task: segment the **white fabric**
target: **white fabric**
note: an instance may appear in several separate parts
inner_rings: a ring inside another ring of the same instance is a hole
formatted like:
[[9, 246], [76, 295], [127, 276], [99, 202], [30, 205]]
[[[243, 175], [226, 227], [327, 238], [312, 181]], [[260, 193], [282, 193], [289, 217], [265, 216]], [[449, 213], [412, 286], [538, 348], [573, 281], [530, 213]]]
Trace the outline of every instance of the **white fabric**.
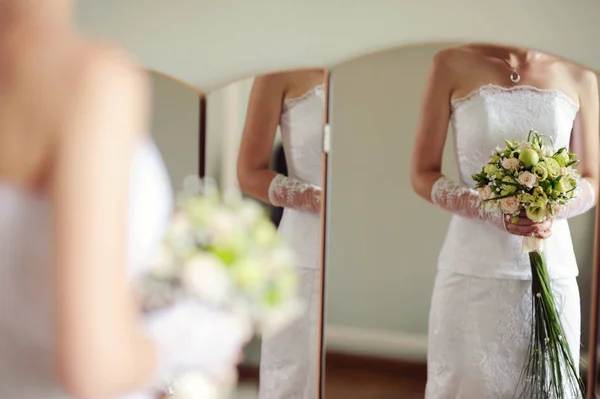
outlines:
[[[531, 304], [531, 280], [477, 278], [440, 270], [436, 278], [429, 319], [428, 354], [428, 377], [425, 399], [513, 399], [518, 385], [520, 374], [525, 364], [531, 330], [532, 309]], [[555, 296], [575, 364], [579, 365], [580, 343], [580, 303], [577, 283], [575, 278], [552, 280], [552, 289]]]
[[[318, 376], [316, 366], [320, 358], [318, 350], [319, 318], [321, 310], [320, 301], [320, 255], [321, 223], [319, 214], [285, 208], [278, 231], [295, 253], [301, 278], [300, 293], [307, 307], [303, 316], [276, 337], [264, 337], [262, 341], [260, 373], [260, 391], [259, 395], [261, 399], [314, 399], [317, 395]], [[323, 160], [322, 156], [324, 115], [324, 85], [319, 85], [300, 97], [285, 102], [280, 124], [289, 177], [299, 180], [318, 187], [322, 187]]]
[[[70, 399], [69, 395], [63, 389], [56, 374], [54, 345], [51, 252], [51, 219], [49, 199], [43, 195], [36, 196], [0, 182], [0, 284], [0, 399]], [[158, 150], [152, 142], [147, 141], [140, 144], [133, 158], [130, 173], [130, 186], [128, 248], [129, 270], [132, 278], [145, 271], [150, 258], [161, 241], [171, 215], [172, 193], [168, 175]], [[200, 360], [197, 365], [205, 368], [216, 367], [221, 371], [224, 364], [235, 365], [231, 355], [242, 346], [239, 330], [224, 328], [232, 324], [230, 319], [221, 315], [211, 315], [209, 310], [198, 306], [194, 309], [174, 309], [171, 315], [167, 312], [148, 321], [149, 333], [156, 339], [163, 353], [164, 364], [159, 369], [165, 371], [165, 365], [172, 369], [178, 363], [187, 367], [191, 362], [187, 361], [195, 352]], [[125, 395], [127, 399], [144, 399], [152, 397], [142, 392]], [[188, 315], [200, 315], [192, 323]], [[197, 331], [197, 335], [191, 336], [190, 330]], [[228, 331], [225, 340], [223, 336], [224, 329]], [[195, 338], [201, 340], [191, 345]]]
[[320, 271], [316, 269], [299, 268], [300, 290], [299, 295], [305, 307], [303, 314], [293, 323], [275, 336], [269, 337], [263, 337], [261, 353], [259, 399], [312, 399], [317, 398], [318, 386], [318, 379], [319, 317], [321, 309], [320, 282]]
[[[454, 132], [455, 151], [461, 182], [465, 186], [474, 187], [473, 174], [479, 173], [482, 166], [487, 163], [495, 147], [504, 145], [504, 140], [526, 140], [529, 130], [533, 129], [552, 138], [556, 147], [568, 147], [574, 121], [580, 107], [565, 94], [556, 90], [543, 90], [528, 86], [519, 86], [504, 88], [494, 85], [485, 85], [466, 97], [453, 101], [451, 121]], [[522, 238], [497, 228], [488, 223], [459, 215], [453, 215], [438, 261], [438, 268], [472, 276], [501, 278], [530, 279], [531, 275], [528, 256], [521, 253]], [[551, 278], [577, 277], [578, 271], [567, 219], [556, 219], [553, 225], [552, 236], [545, 241], [545, 249]]]
[[[467, 398], [513, 399], [520, 373], [523, 369], [530, 336], [532, 314], [531, 297], [531, 276], [529, 256], [522, 254], [521, 237], [512, 235], [490, 223], [464, 216], [453, 215], [438, 261], [438, 271], [432, 299], [429, 322], [428, 375], [426, 399]], [[578, 105], [563, 93], [555, 90], [542, 90], [527, 86], [516, 86], [512, 90], [487, 84], [464, 99], [453, 102], [452, 123], [455, 133], [456, 154], [462, 185], [473, 187], [471, 175], [479, 172], [482, 165], [488, 161], [492, 151], [498, 145], [502, 146], [505, 139], [524, 140], [530, 128], [552, 137], [557, 147], [568, 146]], [[577, 269], [567, 219], [554, 220], [552, 237], [546, 241], [545, 253], [552, 280], [552, 288], [556, 298], [575, 363], [579, 365], [580, 319], [579, 295], [576, 281]]]

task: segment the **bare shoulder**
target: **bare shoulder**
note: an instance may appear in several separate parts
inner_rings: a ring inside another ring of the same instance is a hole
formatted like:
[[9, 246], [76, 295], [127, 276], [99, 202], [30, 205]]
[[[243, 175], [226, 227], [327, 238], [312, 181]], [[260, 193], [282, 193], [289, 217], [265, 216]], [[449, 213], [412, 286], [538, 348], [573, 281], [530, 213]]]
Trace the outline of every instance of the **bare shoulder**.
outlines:
[[271, 73], [257, 76], [254, 81], [254, 87], [262, 89], [271, 91], [279, 89], [283, 90], [286, 86], [290, 80], [289, 72], [274, 72], [276, 73]]
[[597, 75], [594, 71], [584, 68], [580, 66], [571, 64], [573, 67], [573, 75], [579, 87], [582, 92], [587, 92], [598, 93], [598, 80]]
[[434, 57], [434, 63], [442, 66], [447, 69], [452, 70], [460, 69], [470, 65], [479, 60], [480, 56], [476, 51], [466, 46], [459, 46], [455, 47], [451, 47], [437, 52]]
[[[78, 73], [77, 86], [87, 95], [100, 95], [105, 94], [110, 95], [118, 92], [120, 97], [125, 99], [135, 97], [142, 98], [149, 93], [149, 84], [146, 72], [125, 52], [117, 48], [101, 43], [95, 43], [87, 42], [82, 45], [78, 53], [76, 64]], [[118, 97], [113, 100], [118, 101]]]
[[472, 69], [476, 56], [468, 48], [461, 46], [457, 47], [453, 47], [441, 50], [434, 55], [432, 62], [430, 79], [440, 82], [453, 87], [456, 82], [460, 80], [461, 73], [468, 69]]
[[103, 135], [117, 134], [122, 135], [126, 132], [131, 132], [132, 138], [145, 132], [150, 106], [150, 88], [146, 72], [126, 53], [116, 48], [102, 44], [88, 42], [79, 44], [74, 56], [74, 60], [69, 67], [72, 75], [70, 86], [72, 91], [68, 111], [65, 115], [65, 122], [84, 130], [90, 134], [101, 130]]
[[597, 73], [582, 66], [560, 58], [552, 56], [549, 56], [549, 62], [559, 65], [566, 74], [572, 81], [579, 91], [580, 95], [593, 94], [598, 92], [598, 84]]

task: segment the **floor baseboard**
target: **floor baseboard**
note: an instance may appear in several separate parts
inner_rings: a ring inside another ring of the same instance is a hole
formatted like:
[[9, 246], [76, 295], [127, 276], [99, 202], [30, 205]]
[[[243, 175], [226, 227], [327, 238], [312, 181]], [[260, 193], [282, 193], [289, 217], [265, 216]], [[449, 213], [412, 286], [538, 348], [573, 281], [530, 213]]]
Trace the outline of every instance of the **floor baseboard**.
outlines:
[[350, 353], [363, 355], [367, 357], [388, 358], [395, 360], [399, 359], [411, 362], [425, 362], [427, 355], [427, 335], [396, 331], [369, 329], [345, 326], [333, 325], [327, 325], [325, 331], [327, 351], [335, 353]]
[[[346, 353], [333, 351], [328, 351], [326, 355], [326, 373], [332, 373], [354, 371], [395, 376], [401, 375], [408, 378], [425, 381], [427, 374], [427, 367], [425, 362], [411, 360], [395, 359], [370, 355]], [[241, 365], [237, 367], [240, 382], [256, 382], [259, 378], [259, 367], [254, 365]]]

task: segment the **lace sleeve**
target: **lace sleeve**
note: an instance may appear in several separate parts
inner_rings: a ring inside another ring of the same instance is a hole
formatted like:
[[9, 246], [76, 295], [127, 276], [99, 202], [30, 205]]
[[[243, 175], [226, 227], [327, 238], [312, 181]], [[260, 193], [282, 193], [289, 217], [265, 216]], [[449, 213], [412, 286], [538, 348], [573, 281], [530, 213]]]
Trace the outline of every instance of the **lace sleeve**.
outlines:
[[321, 189], [315, 186], [299, 180], [278, 174], [273, 179], [270, 184], [268, 192], [270, 202], [274, 206], [312, 212], [316, 213], [320, 212], [321, 206]]
[[584, 178], [579, 178], [577, 184], [577, 189], [576, 196], [560, 209], [556, 216], [558, 218], [568, 219], [582, 214], [593, 208], [596, 204], [596, 193], [592, 185]]
[[443, 176], [435, 182], [432, 188], [431, 195], [431, 199], [434, 204], [443, 209], [468, 218], [477, 219], [488, 222], [501, 229], [505, 229], [504, 218], [503, 214], [500, 210], [485, 206], [479, 193], [475, 190], [453, 181]]

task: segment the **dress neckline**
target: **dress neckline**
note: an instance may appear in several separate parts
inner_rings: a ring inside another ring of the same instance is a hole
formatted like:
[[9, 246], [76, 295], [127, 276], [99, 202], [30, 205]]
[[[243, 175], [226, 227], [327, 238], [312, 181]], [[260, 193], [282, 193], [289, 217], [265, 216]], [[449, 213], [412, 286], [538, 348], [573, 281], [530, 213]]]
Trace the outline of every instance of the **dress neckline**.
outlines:
[[576, 110], [579, 110], [580, 104], [574, 100], [562, 90], [540, 88], [530, 85], [517, 85], [509, 87], [502, 86], [495, 84], [486, 84], [477, 88], [466, 95], [458, 98], [451, 99], [451, 104], [453, 108], [469, 102], [475, 98], [479, 98], [484, 93], [500, 93], [523, 92], [527, 92], [539, 95], [550, 95], [562, 99]]
[[319, 92], [324, 91], [325, 83], [321, 83], [313, 87], [302, 94], [296, 97], [288, 98], [283, 100], [284, 110], [288, 110], [299, 103]]

